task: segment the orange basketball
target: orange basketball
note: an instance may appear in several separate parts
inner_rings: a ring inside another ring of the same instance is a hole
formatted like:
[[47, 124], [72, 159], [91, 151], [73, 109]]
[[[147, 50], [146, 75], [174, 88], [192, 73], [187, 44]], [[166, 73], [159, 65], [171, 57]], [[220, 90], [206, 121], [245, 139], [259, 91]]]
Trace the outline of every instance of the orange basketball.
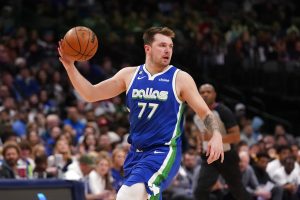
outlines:
[[65, 54], [66, 54], [73, 59], [77, 61], [85, 61], [91, 59], [95, 54], [97, 50], [98, 46], [98, 41], [97, 37], [94, 32], [90, 29], [86, 27], [82, 26], [76, 26], [78, 27], [74, 27], [67, 32], [64, 37], [64, 40], [61, 47]]

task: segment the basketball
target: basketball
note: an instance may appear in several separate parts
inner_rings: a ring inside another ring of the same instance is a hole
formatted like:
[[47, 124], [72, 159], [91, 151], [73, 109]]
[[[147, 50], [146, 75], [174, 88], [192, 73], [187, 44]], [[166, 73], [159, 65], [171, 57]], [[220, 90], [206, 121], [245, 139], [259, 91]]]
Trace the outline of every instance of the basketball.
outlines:
[[73, 59], [77, 61], [85, 61], [91, 59], [95, 54], [98, 48], [98, 41], [97, 37], [94, 32], [90, 29], [86, 27], [82, 26], [78, 26], [71, 29], [65, 34], [63, 42], [61, 47], [64, 53]]

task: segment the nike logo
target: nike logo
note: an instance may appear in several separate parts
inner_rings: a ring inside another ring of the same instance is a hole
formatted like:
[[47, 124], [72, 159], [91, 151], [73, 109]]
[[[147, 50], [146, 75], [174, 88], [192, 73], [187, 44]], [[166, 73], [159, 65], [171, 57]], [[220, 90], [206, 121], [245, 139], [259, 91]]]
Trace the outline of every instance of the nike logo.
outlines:
[[146, 77], [147, 76], [143, 76], [141, 77], [137, 77], [138, 80], [140, 80]]
[[166, 152], [164, 152], [155, 150], [154, 153], [155, 154], [161, 154]]

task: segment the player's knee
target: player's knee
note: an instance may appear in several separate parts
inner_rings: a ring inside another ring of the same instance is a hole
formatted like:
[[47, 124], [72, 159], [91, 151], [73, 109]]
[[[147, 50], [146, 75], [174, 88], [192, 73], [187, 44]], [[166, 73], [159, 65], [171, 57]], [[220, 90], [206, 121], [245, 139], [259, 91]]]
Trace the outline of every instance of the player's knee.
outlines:
[[129, 187], [130, 186], [123, 185], [118, 192], [116, 200], [129, 200], [127, 199], [134, 200], [147, 200], [147, 195], [148, 197], [144, 184], [140, 183], [136, 184], [135, 184]]
[[123, 200], [130, 199], [129, 194], [127, 194], [127, 193], [120, 189], [117, 194], [116, 200]]

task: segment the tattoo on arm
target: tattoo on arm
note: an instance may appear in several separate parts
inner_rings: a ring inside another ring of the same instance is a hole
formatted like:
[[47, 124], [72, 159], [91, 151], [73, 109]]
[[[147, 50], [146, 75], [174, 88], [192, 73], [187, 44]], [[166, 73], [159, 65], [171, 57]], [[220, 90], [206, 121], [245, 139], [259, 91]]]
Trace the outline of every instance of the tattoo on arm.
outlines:
[[210, 114], [209, 114], [205, 117], [204, 122], [204, 124], [209, 132], [212, 133], [215, 131], [219, 131], [220, 133], [220, 129], [217, 121], [214, 115], [212, 113]]

